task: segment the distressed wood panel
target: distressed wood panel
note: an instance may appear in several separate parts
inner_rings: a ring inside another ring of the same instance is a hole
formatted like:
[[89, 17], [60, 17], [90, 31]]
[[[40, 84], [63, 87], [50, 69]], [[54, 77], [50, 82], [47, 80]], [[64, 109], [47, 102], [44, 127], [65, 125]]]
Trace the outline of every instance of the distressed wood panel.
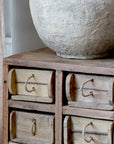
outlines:
[[103, 119], [110, 120], [114, 120], [114, 111], [108, 111], [102, 110], [88, 109], [80, 108], [65, 106], [63, 106], [63, 114], [66, 115], [72, 115], [76, 116], [74, 115], [79, 116], [87, 117], [94, 118]]
[[45, 104], [39, 103], [28, 102], [22, 101], [8, 100], [8, 106], [11, 108], [18, 108], [26, 110], [34, 110], [39, 111], [43, 112], [41, 111], [48, 112], [55, 113], [55, 105], [53, 104], [47, 104], [49, 105]]
[[110, 75], [114, 75], [114, 58], [99, 59], [91, 60], [87, 60], [65, 59], [58, 57], [55, 52], [51, 50], [49, 48], [45, 48], [37, 50], [22, 53], [15, 55], [4, 60], [9, 64], [11, 64], [19, 66], [37, 67], [38, 67], [50, 69], [53, 69], [67, 71], [74, 72], [92, 73], [97, 74]]
[[4, 81], [3, 86], [3, 137], [2, 142], [3, 144], [7, 144], [8, 142], [8, 134], [9, 130], [8, 132], [9, 124], [9, 115], [8, 100], [8, 71], [9, 69], [7, 64], [3, 63], [3, 83]]
[[38, 114], [22, 112], [12, 111], [10, 115], [10, 137], [11, 141], [22, 143], [33, 144], [37, 143], [38, 144], [42, 143], [45, 144], [53, 144], [54, 142], [54, 116], [50, 115]]
[[81, 107], [87, 108], [100, 109], [111, 110], [113, 109], [114, 91], [113, 92], [114, 86], [114, 77], [105, 76], [101, 76], [80, 74], [75, 74], [69, 73], [66, 79], [66, 95], [68, 102], [68, 103], [70, 106]]
[[18, 144], [20, 143], [11, 142], [10, 140], [9, 144]]
[[55, 109], [55, 144], [62, 144], [63, 141], [62, 136], [63, 128], [62, 123], [63, 117], [62, 113], [63, 99], [63, 75], [62, 71], [56, 71], [56, 88], [55, 92], [56, 90], [56, 94]]
[[3, 59], [5, 52], [5, 40], [4, 25], [3, 10], [3, 0], [0, 0], [0, 143], [2, 143], [2, 109], [3, 111], [2, 106], [2, 72], [3, 68], [2, 67], [3, 63]]
[[81, 117], [66, 116], [65, 120], [64, 121], [64, 144], [71, 144], [69, 143], [78, 144], [83, 144], [81, 143], [88, 144], [86, 143], [95, 144], [102, 144], [100, 143], [107, 144], [112, 144], [113, 132], [114, 124], [113, 126], [113, 121], [105, 121], [96, 119], [80, 118]]
[[20, 69], [11, 69], [9, 73], [9, 92], [12, 94], [11, 98], [15, 100], [35, 101], [44, 102], [50, 103], [54, 101], [54, 89], [55, 81], [54, 83], [55, 76], [54, 78], [54, 73], [53, 71], [39, 70]]
[[[105, 77], [110, 77], [114, 76], [114, 59], [112, 58], [97, 60], [77, 60], [63, 59], [59, 57], [56, 56], [54, 52], [46, 48], [44, 48], [44, 49], [32, 51], [33, 52], [28, 52], [15, 55], [5, 59], [4, 61], [6, 65], [9, 65], [17, 68], [19, 65], [19, 67], [24, 66], [29, 69], [29, 67], [32, 68], [51, 69], [55, 70], [56, 75], [56, 81], [55, 79], [56, 84], [55, 89], [55, 104], [46, 104], [29, 102], [21, 101], [8, 100], [8, 92], [7, 85], [9, 84], [3, 84], [6, 85], [4, 89], [4, 112], [5, 110], [4, 119], [4, 143], [2, 144], [7, 144], [8, 142], [8, 108], [14, 108], [14, 107], [18, 109], [28, 110], [30, 113], [33, 110], [42, 112], [42, 111], [55, 113], [55, 144], [62, 144], [64, 140], [62, 135], [63, 133], [63, 120], [64, 116], [68, 115], [77, 116], [100, 119], [112, 121], [114, 120], [114, 111], [98, 110], [80, 108], [72, 107], [68, 106], [64, 94], [65, 84], [64, 80], [66, 76], [66, 74], [73, 72], [78, 73], [92, 74], [97, 75], [95, 74], [101, 75]], [[15, 138], [15, 141], [19, 143], [31, 143], [31, 141], [27, 142], [27, 138], [23, 141], [19, 138]], [[98, 139], [102, 140], [107, 139], [104, 134], [103, 137], [98, 138]], [[7, 80], [6, 76], [8, 75], [7, 70], [6, 71], [4, 80]], [[85, 134], [87, 137], [90, 136], [89, 132]], [[80, 137], [80, 133], [74, 138]], [[92, 136], [93, 135], [95, 133], [91, 132]], [[97, 137], [99, 137], [98, 135], [102, 133], [99, 132]], [[105, 92], [103, 88], [102, 90]], [[36, 144], [37, 142], [33, 143]], [[41, 144], [43, 143], [38, 142]]]

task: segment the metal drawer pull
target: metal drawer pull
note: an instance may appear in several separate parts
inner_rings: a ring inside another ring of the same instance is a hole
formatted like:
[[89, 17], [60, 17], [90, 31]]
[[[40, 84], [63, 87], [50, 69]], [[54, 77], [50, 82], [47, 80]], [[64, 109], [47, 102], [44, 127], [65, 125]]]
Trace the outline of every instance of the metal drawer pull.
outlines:
[[92, 127], [93, 123], [91, 122], [89, 123], [83, 128], [82, 135], [85, 142], [90, 143], [92, 141], [94, 141], [93, 137], [91, 136], [88, 138], [90, 139], [86, 139], [85, 135], [85, 131], [87, 127], [91, 125]]
[[31, 87], [33, 88], [30, 90], [27, 88], [28, 81], [32, 78], [34, 78], [35, 77], [33, 73], [27, 80], [25, 83], [25, 89], [28, 93], [29, 92], [35, 91], [35, 87]]
[[36, 119], [33, 119], [32, 122], [32, 127], [31, 132], [34, 137], [36, 134]]
[[87, 84], [89, 82], [94, 82], [94, 79], [91, 79], [83, 83], [81, 87], [82, 95], [82, 96], [86, 97], [90, 96], [94, 96], [93, 92], [91, 90], [88, 95], [85, 95], [84, 92], [84, 88], [85, 84]]

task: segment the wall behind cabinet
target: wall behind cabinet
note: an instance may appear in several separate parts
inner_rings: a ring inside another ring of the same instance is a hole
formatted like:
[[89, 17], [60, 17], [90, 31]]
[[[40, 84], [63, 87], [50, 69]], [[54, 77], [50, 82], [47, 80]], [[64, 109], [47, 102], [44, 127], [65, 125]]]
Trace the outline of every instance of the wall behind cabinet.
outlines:
[[11, 13], [12, 17], [11, 26], [12, 39], [13, 43], [13, 53], [17, 53], [30, 50], [45, 47], [45, 46], [39, 38], [34, 26], [32, 20], [29, 7], [29, 0], [12, 0], [12, 6]]
[[38, 49], [44, 47], [46, 47], [40, 39], [37, 33], [33, 24], [30, 12], [29, 5], [29, 0], [4, 0], [5, 2], [5, 18], [6, 36], [6, 41], [7, 51], [8, 51], [7, 55], [12, 54], [14, 54], [30, 50]]

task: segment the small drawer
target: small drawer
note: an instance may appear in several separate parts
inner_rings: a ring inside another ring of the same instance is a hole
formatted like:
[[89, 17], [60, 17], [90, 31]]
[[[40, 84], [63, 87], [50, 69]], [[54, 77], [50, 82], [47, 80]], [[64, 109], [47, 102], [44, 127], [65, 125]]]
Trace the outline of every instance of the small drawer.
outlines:
[[28, 113], [26, 112], [12, 111], [10, 115], [10, 140], [13, 142], [15, 142], [23, 144], [54, 144], [54, 116], [51, 115], [39, 114]]
[[64, 120], [64, 144], [96, 144], [113, 144], [113, 133], [114, 126], [112, 121], [99, 120], [95, 119], [91, 119], [78, 117], [70, 116], [66, 116]]
[[72, 106], [85, 108], [98, 109], [109, 110], [113, 110], [114, 98], [114, 79], [113, 77], [99, 76], [84, 74], [74, 74], [70, 73], [72, 74], [68, 74], [66, 78], [66, 95], [68, 102], [69, 106]]
[[52, 71], [38, 70], [20, 69], [11, 69], [9, 72], [9, 91], [11, 95], [11, 98], [15, 100], [35, 101], [39, 102], [43, 102], [50, 103], [54, 102], [54, 81], [55, 77], [54, 76], [54, 72]]
[[11, 141], [7, 144], [18, 144], [20, 143], [16, 143]]

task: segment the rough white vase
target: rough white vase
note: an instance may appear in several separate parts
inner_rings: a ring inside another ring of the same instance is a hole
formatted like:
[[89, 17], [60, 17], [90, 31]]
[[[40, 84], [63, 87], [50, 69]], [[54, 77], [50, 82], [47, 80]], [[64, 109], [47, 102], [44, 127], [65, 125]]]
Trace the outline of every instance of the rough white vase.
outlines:
[[107, 56], [109, 52], [114, 46], [114, 0], [30, 0], [30, 8], [33, 21], [34, 24], [41, 40], [45, 43], [45, 45], [54, 50], [59, 56], [67, 58], [73, 58], [86, 59], [97, 58]]

